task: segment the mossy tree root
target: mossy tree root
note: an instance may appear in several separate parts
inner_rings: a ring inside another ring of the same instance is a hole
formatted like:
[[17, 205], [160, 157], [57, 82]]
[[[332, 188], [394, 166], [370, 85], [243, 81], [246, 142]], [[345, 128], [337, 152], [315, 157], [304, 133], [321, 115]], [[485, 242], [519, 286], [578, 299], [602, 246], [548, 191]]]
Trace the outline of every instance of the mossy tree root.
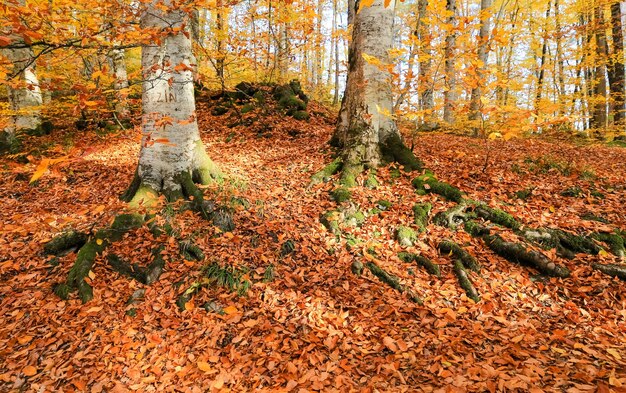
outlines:
[[595, 233], [591, 235], [592, 238], [602, 242], [608, 245], [612, 253], [622, 259], [625, 257], [626, 253], [625, 244], [625, 240], [617, 231], [613, 233]]
[[179, 250], [182, 256], [187, 260], [191, 260], [200, 261], [204, 260], [205, 255], [201, 249], [195, 244], [190, 240], [184, 240], [179, 242]]
[[48, 242], [44, 246], [44, 252], [48, 255], [60, 255], [70, 250], [75, 249], [79, 249], [86, 243], [88, 239], [88, 234], [81, 232], [72, 230], [63, 233], [55, 237]]
[[594, 263], [592, 266], [593, 269], [598, 270], [607, 275], [621, 279], [622, 281], [626, 281], [626, 265], [610, 264], [604, 264]]
[[93, 298], [93, 291], [91, 287], [85, 280], [89, 273], [95, 261], [96, 256], [101, 253], [112, 243], [121, 240], [124, 234], [131, 230], [139, 228], [144, 222], [145, 216], [137, 214], [119, 214], [109, 228], [99, 230], [82, 246], [78, 252], [76, 260], [69, 272], [66, 282], [58, 284], [53, 291], [62, 299], [68, 299], [70, 293], [77, 290], [80, 298], [84, 304]]
[[439, 251], [444, 254], [451, 255], [455, 259], [460, 260], [466, 268], [476, 272], [480, 272], [480, 266], [474, 257], [468, 252], [457, 244], [449, 240], [445, 240], [440, 242], [438, 246]]
[[516, 231], [520, 229], [522, 225], [519, 221], [515, 219], [512, 215], [504, 211], [498, 209], [494, 209], [484, 204], [478, 204], [474, 210], [475, 215], [485, 220], [493, 223]]
[[418, 265], [425, 269], [428, 273], [437, 277], [441, 275], [439, 266], [433, 262], [429, 259], [420, 255], [406, 252], [400, 252], [397, 257], [404, 262], [411, 263], [409, 262], [414, 262]]
[[428, 224], [429, 216], [432, 206], [430, 203], [425, 203], [421, 204], [415, 204], [412, 208], [414, 215], [414, 222], [418, 228], [419, 232], [425, 232]]
[[109, 255], [107, 258], [109, 265], [116, 271], [121, 274], [129, 277], [145, 285], [149, 285], [157, 281], [161, 274], [165, 266], [165, 262], [161, 254], [164, 246], [159, 246], [152, 251], [153, 261], [148, 266], [144, 267], [126, 261], [115, 255]]
[[505, 241], [498, 235], [483, 235], [483, 239], [488, 247], [498, 255], [513, 263], [517, 263], [532, 267], [544, 274], [555, 277], [566, 278], [570, 275], [569, 269], [559, 265], [552, 261], [545, 255], [538, 251], [528, 249], [521, 243], [517, 243]]
[[468, 297], [475, 302], [479, 302], [480, 298], [464, 267], [463, 262], [459, 259], [454, 260], [454, 272], [458, 280], [460, 285], [465, 291]]
[[341, 171], [343, 164], [343, 160], [340, 158], [336, 158], [336, 159], [319, 171], [312, 176], [310, 180], [309, 187], [316, 185], [320, 183], [328, 181], [332, 176]]
[[431, 172], [427, 172], [419, 176], [412, 181], [412, 185], [420, 195], [424, 195], [430, 193], [438, 194], [448, 200], [458, 203], [462, 203], [464, 199], [463, 194], [459, 189], [445, 182], [439, 181]]
[[414, 293], [411, 289], [406, 287], [401, 284], [399, 280], [396, 276], [389, 273], [373, 262], [371, 261], [365, 265], [379, 280], [388, 285], [399, 292], [407, 295], [410, 300], [421, 305], [423, 303], [420, 297]]
[[391, 162], [396, 162], [401, 165], [402, 165], [405, 171], [409, 172], [423, 169], [424, 165], [422, 161], [417, 158], [414, 154], [403, 142], [399, 133], [391, 133], [381, 145], [381, 151], [385, 160]]

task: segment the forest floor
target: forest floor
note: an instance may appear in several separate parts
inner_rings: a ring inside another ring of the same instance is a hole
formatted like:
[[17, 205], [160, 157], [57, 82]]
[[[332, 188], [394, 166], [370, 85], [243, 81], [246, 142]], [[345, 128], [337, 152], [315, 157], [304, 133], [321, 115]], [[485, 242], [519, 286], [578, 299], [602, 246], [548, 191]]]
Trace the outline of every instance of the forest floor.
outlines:
[[[42, 254], [43, 244], [68, 227], [88, 231], [108, 226], [115, 215], [127, 208], [117, 198], [132, 180], [140, 145], [137, 130], [104, 136], [67, 129], [33, 142], [48, 158], [67, 156], [32, 186], [28, 183], [41, 158], [33, 157], [28, 165], [4, 161], [0, 176], [0, 391], [89, 391], [93, 392], [158, 391], [517, 391], [617, 392], [626, 390], [626, 295], [623, 282], [590, 269], [591, 262], [617, 262], [607, 253], [564, 260], [550, 254], [573, 272], [568, 279], [538, 277], [534, 270], [504, 261], [467, 234], [431, 225], [408, 250], [421, 253], [441, 265], [442, 278], [436, 278], [396, 257], [403, 248], [393, 239], [395, 227], [413, 223], [411, 208], [416, 201], [430, 201], [436, 213], [452, 205], [432, 195], [418, 196], [410, 183], [413, 176], [403, 172], [397, 179], [389, 168], [379, 170], [379, 189], [354, 188], [352, 200], [367, 212], [381, 199], [391, 202], [391, 208], [369, 218], [359, 227], [345, 228], [344, 233], [362, 241], [349, 252], [344, 245], [346, 236], [338, 238], [321, 225], [319, 216], [337, 206], [329, 197], [332, 181], [308, 189], [309, 177], [331, 160], [328, 144], [335, 116], [313, 103], [309, 123], [278, 117], [265, 119], [275, 127], [261, 135], [251, 127], [227, 128], [225, 117], [211, 117], [207, 102], [198, 104], [200, 127], [209, 154], [230, 177], [222, 184], [206, 188], [205, 195], [235, 209], [236, 230], [223, 234], [191, 212], [178, 215], [174, 224], [181, 233], [192, 238], [207, 255], [203, 262], [184, 261], [173, 238], [153, 236], [146, 227], [133, 232], [107, 250], [140, 264], [149, 262], [151, 247], [163, 242], [166, 268], [159, 281], [147, 287], [141, 301], [127, 305], [129, 297], [144, 286], [112, 271], [100, 255], [90, 275], [95, 299], [84, 305], [74, 296], [64, 302], [52, 293], [53, 285], [64, 280], [76, 254], [55, 259]], [[581, 219], [587, 214], [604, 217], [614, 227], [626, 229], [626, 149], [537, 138], [488, 141], [441, 133], [421, 134], [415, 140], [415, 153], [442, 179], [460, 188], [470, 196], [512, 213], [531, 227], [556, 227], [577, 232], [600, 230], [607, 224]], [[481, 273], [470, 275], [482, 299], [474, 304], [459, 286], [448, 256], [437, 254], [437, 242], [446, 237], [464, 244], [483, 266]], [[244, 295], [216, 286], [203, 287], [181, 312], [175, 302], [192, 283], [203, 282], [201, 268], [211, 263], [236, 266], [251, 286]], [[419, 306], [366, 272], [361, 278], [350, 272], [353, 259], [373, 248], [377, 263], [394, 274], [425, 301]], [[577, 197], [560, 196], [561, 191], [577, 186], [581, 190]], [[294, 252], [283, 249], [289, 239]]]

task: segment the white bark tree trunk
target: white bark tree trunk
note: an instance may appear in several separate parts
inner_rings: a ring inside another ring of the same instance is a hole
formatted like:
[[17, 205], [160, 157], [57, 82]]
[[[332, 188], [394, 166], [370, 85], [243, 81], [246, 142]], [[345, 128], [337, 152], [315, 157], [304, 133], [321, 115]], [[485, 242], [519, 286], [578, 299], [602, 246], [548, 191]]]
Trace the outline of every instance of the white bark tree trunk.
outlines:
[[192, 177], [194, 181], [206, 184], [220, 174], [207, 155], [200, 137], [196, 118], [193, 82], [193, 71], [196, 66], [188, 30], [188, 15], [181, 11], [173, 9], [163, 11], [151, 2], [142, 17], [142, 28], [159, 31], [158, 45], [145, 45], [142, 49], [143, 91], [142, 143], [136, 177], [125, 196], [128, 201], [134, 198], [133, 202], [146, 198], [146, 193], [164, 193], [170, 200], [190, 196], [189, 184]]
[[484, 75], [489, 55], [490, 21], [491, 17], [488, 13], [492, 4], [492, 0], [481, 0], [481, 6], [480, 17], [481, 21], [478, 41], [478, 59], [480, 63], [476, 70], [476, 86], [472, 89], [471, 98], [469, 120], [479, 120], [481, 117], [481, 109], [482, 105], [481, 100], [485, 83], [485, 75]]
[[[27, 130], [36, 130], [41, 124], [40, 107], [42, 104], [42, 96], [35, 68], [34, 55], [32, 49], [28, 48], [10, 49], [2, 49], [0, 53], [12, 65], [11, 80], [7, 87], [9, 106], [14, 113], [4, 131], [13, 136], [16, 131]], [[16, 35], [12, 35], [12, 45], [24, 45], [23, 39]]]
[[[349, 50], [349, 66], [346, 90], [337, 131], [344, 140], [340, 143], [343, 147], [344, 163], [343, 173], [344, 179], [349, 178], [364, 168], [375, 168], [387, 160], [396, 160], [410, 169], [416, 169], [416, 163], [405, 159], [410, 156], [415, 161], [412, 154], [402, 143], [393, 115], [393, 102], [388, 50], [392, 49], [393, 41], [395, 0], [385, 7], [385, 0], [374, 0], [371, 6], [362, 7], [354, 16], [352, 39]], [[350, 180], [345, 183], [354, 183]]]
[[447, 0], [447, 4], [446, 8], [449, 14], [447, 22], [449, 25], [450, 30], [446, 38], [445, 51], [445, 63], [444, 67], [445, 79], [444, 104], [444, 121], [451, 125], [456, 121], [454, 112], [457, 99], [456, 84], [455, 56], [456, 52], [456, 0]]
[[126, 94], [121, 90], [128, 88], [129, 85], [124, 50], [114, 49], [108, 55], [109, 61], [114, 79], [115, 77], [114, 87], [116, 94], [115, 112], [120, 116], [125, 117], [128, 115], [128, 106], [126, 98]]

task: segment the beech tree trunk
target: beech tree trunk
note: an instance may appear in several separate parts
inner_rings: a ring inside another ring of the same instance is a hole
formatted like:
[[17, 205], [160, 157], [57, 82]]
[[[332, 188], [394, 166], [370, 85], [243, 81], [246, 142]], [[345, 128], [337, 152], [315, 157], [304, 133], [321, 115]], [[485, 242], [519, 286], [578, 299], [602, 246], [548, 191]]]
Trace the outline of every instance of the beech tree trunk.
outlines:
[[492, 3], [492, 0], [481, 0], [480, 20], [481, 20], [478, 42], [478, 59], [480, 63], [476, 69], [476, 84], [471, 93], [470, 113], [469, 116], [470, 120], [479, 120], [481, 116], [481, 100], [483, 93], [483, 89], [485, 82], [484, 72], [488, 60], [489, 52], [490, 20], [490, 16], [488, 13]]
[[35, 68], [34, 55], [31, 47], [20, 47], [25, 44], [23, 38], [16, 34], [10, 36], [11, 44], [21, 48], [9, 48], [0, 50], [0, 54], [8, 60], [12, 66], [10, 77], [11, 83], [7, 83], [7, 93], [9, 106], [14, 115], [10, 118], [7, 126], [5, 127], [4, 132], [12, 138], [17, 131], [35, 130], [41, 125], [42, 121], [40, 114], [40, 107], [42, 104], [42, 96]]
[[456, 87], [456, 75], [455, 64], [456, 42], [456, 0], [447, 0], [446, 7], [449, 14], [447, 22], [449, 26], [450, 30], [446, 38], [445, 49], [445, 63], [444, 67], [445, 79], [444, 102], [444, 121], [449, 124], [453, 124], [456, 121], [454, 112], [457, 98]]
[[[381, 164], [381, 151], [378, 145], [391, 135], [398, 133], [395, 122], [391, 116], [393, 102], [390, 77], [389, 73], [373, 63], [380, 62], [383, 66], [389, 63], [388, 50], [393, 47], [394, 1], [386, 8], [383, 0], [375, 0], [371, 6], [361, 8], [354, 18], [352, 41], [350, 45], [348, 80], [345, 94], [346, 98], [344, 104], [348, 114], [348, 125], [344, 142], [344, 160], [351, 165], [364, 165], [368, 167], [376, 167]], [[366, 61], [365, 57], [369, 58], [372, 63]]]
[[136, 176], [123, 199], [136, 203], [162, 193], [171, 200], [189, 196], [186, 189], [191, 179], [198, 183], [206, 184], [220, 174], [206, 153], [200, 136], [196, 119], [193, 83], [193, 72], [196, 65], [188, 29], [190, 24], [186, 12], [172, 8], [170, 3], [166, 2], [169, 10], [163, 12], [164, 7], [157, 8], [155, 3], [149, 3], [141, 18], [142, 28], [161, 30], [160, 44], [142, 46], [143, 91], [142, 96], [143, 109], [142, 124], [143, 136]]
[[595, 25], [596, 51], [594, 95], [593, 99], [594, 101], [592, 119], [592, 128], [597, 130], [606, 128], [608, 119], [607, 114], [607, 86], [606, 75], [607, 45], [603, 13], [599, 5], [595, 10]]
[[391, 76], [389, 72], [389, 51], [393, 46], [394, 16], [394, 0], [385, 8], [385, 0], [374, 0], [370, 6], [362, 6], [353, 16], [353, 29], [349, 52], [349, 64], [347, 84], [337, 129], [336, 136], [343, 150], [342, 184], [350, 186], [355, 185], [354, 176], [366, 168], [374, 168], [388, 161], [397, 161], [408, 170], [417, 169], [422, 165], [403, 144], [393, 116], [393, 100], [391, 86]]
[[624, 63], [624, 51], [622, 23], [622, 14], [620, 6], [621, 1], [616, 1], [611, 4], [612, 31], [613, 53], [611, 60], [611, 65], [609, 75], [611, 96], [614, 106], [614, 118], [615, 124], [620, 125], [624, 123], [625, 116], [624, 107], [624, 96], [626, 92], [625, 70]]
[[128, 115], [128, 106], [126, 98], [126, 94], [121, 90], [128, 88], [129, 84], [125, 58], [125, 52], [122, 50], [116, 49], [109, 52], [108, 56], [114, 78], [115, 78], [114, 87], [116, 94], [115, 112], [120, 116], [125, 117]]
[[426, 21], [428, 5], [428, 0], [418, 0], [418, 29], [417, 29], [420, 48], [419, 59], [419, 85], [418, 89], [420, 93], [420, 109], [424, 112], [422, 128], [431, 129], [437, 127], [433, 117], [434, 102], [433, 89], [433, 75], [431, 75], [432, 63], [432, 57], [431, 38], [429, 29], [429, 25]]

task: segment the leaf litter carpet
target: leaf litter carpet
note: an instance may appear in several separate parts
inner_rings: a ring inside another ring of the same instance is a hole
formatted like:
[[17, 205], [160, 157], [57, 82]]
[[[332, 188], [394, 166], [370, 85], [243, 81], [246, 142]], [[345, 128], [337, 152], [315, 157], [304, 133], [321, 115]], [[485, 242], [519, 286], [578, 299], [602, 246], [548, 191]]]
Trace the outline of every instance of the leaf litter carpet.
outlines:
[[[148, 264], [152, 247], [165, 244], [166, 269], [160, 280], [147, 288], [141, 301], [128, 305], [127, 299], [143, 286], [110, 270], [103, 255], [98, 258], [90, 276], [95, 298], [84, 306], [75, 296], [64, 302], [51, 293], [54, 284], [63, 281], [76, 255], [72, 253], [55, 260], [42, 254], [42, 244], [67, 227], [87, 231], [106, 226], [125, 207], [117, 198], [133, 177], [138, 149], [137, 133], [132, 131], [109, 137], [82, 136], [66, 147], [58, 135], [48, 141], [46, 156], [69, 154], [71, 159], [52, 168], [34, 187], [27, 185], [38, 161], [25, 164], [5, 163], [0, 179], [0, 391], [64, 392], [345, 391], [514, 391], [621, 392], [626, 388], [626, 297], [623, 283], [590, 269], [591, 262], [616, 263], [609, 254], [559, 261], [572, 270], [570, 279], [537, 277], [534, 270], [505, 262], [468, 235], [431, 225], [409, 251], [421, 253], [442, 266], [440, 280], [396, 258], [402, 248], [392, 239], [396, 226], [412, 224], [411, 206], [419, 200], [433, 203], [435, 213], [452, 205], [433, 196], [416, 196], [407, 173], [396, 178], [389, 168], [379, 170], [379, 189], [354, 188], [352, 201], [368, 212], [381, 198], [392, 203], [390, 210], [369, 217], [361, 227], [344, 228], [344, 234], [363, 241], [348, 252], [344, 237], [336, 238], [319, 223], [319, 216], [337, 205], [329, 198], [332, 182], [308, 188], [309, 177], [332, 159], [326, 143], [332, 131], [332, 117], [320, 107], [309, 123], [277, 118], [265, 119], [274, 129], [261, 135], [251, 127], [228, 128], [201, 103], [200, 125], [209, 154], [230, 177], [224, 184], [205, 188], [205, 196], [235, 208], [236, 230], [223, 234], [193, 213], [178, 214], [174, 223], [182, 235], [192, 237], [207, 255], [204, 262], [184, 261], [174, 240], [164, 235], [156, 238], [143, 227], [108, 249], [138, 264]], [[508, 211], [532, 227], [555, 227], [582, 232], [603, 230], [604, 223], [580, 219], [587, 213], [604, 217], [612, 227], [625, 228], [626, 150], [539, 140], [486, 141], [444, 134], [428, 134], [417, 137], [415, 153], [442, 179], [459, 187], [471, 197]], [[205, 287], [180, 311], [175, 300], [191, 284], [202, 281], [202, 266], [212, 262], [240, 267], [252, 285], [243, 297], [222, 287]], [[476, 304], [467, 298], [454, 277], [449, 257], [436, 253], [438, 240], [448, 237], [466, 245], [484, 267], [480, 274], [471, 276], [482, 300]], [[358, 278], [349, 271], [353, 259], [368, 255], [367, 249], [375, 249], [377, 262], [425, 300], [420, 307], [367, 273]], [[563, 197], [560, 192], [576, 185], [584, 191], [580, 197]], [[280, 247], [290, 239], [295, 250], [285, 256]], [[274, 280], [262, 279], [273, 266]], [[602, 192], [603, 198], [591, 196], [590, 189]], [[526, 200], [515, 196], [525, 190]]]

